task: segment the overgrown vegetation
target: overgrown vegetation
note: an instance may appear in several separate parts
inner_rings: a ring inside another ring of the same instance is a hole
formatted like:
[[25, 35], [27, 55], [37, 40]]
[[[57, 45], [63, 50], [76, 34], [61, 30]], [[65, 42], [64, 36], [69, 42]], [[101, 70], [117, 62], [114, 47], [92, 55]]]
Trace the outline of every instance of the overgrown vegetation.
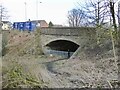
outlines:
[[41, 88], [42, 86], [42, 82], [39, 81], [28, 72], [26, 73], [22, 66], [23, 65], [21, 65], [16, 62], [11, 62], [14, 63], [10, 66], [12, 67], [7, 68], [3, 67], [3, 76], [2, 74], [3, 78], [3, 84], [2, 82], [3, 88], [37, 88], [35, 87]]
[[41, 55], [43, 55], [42, 46], [40, 43], [41, 43], [41, 39], [40, 34], [41, 36], [41, 31], [38, 27], [37, 29], [34, 34], [35, 34], [35, 52], [36, 56]]
[[7, 39], [8, 35], [8, 32], [6, 31], [2, 31], [2, 56], [4, 56], [5, 55], [7, 50], [6, 46], [8, 41], [8, 37]]
[[[25, 34], [24, 36], [21, 32], [17, 31], [10, 31], [10, 33], [8, 34], [6, 34], [7, 32], [4, 33], [4, 36], [2, 42], [4, 43], [2, 43], [4, 48], [3, 51], [4, 53], [2, 73], [3, 78], [2, 87], [5, 88], [39, 88], [44, 87], [44, 82], [41, 80], [37, 80], [35, 76], [26, 70], [26, 69], [25, 65], [18, 63], [18, 61], [17, 61], [19, 58], [20, 57], [26, 54], [27, 53], [23, 53], [23, 51], [26, 51], [32, 48], [31, 45], [31, 43], [33, 47], [34, 39], [33, 37], [32, 40], [21, 41], [21, 44], [17, 43], [19, 44], [15, 45], [13, 44], [15, 42], [11, 42], [7, 45], [11, 45], [12, 43], [13, 45], [14, 46], [9, 46], [8, 49], [9, 51], [6, 52], [6, 47], [4, 46], [6, 46], [8, 42], [7, 40], [10, 40], [12, 37], [14, 40], [14, 37], [19, 36], [21, 36], [18, 38], [21, 38], [23, 36], [27, 38], [29, 34], [25, 32]], [[6, 36], [7, 35], [9, 36]], [[30, 48], [27, 48], [28, 47]], [[4, 59], [5, 58], [7, 59]]]

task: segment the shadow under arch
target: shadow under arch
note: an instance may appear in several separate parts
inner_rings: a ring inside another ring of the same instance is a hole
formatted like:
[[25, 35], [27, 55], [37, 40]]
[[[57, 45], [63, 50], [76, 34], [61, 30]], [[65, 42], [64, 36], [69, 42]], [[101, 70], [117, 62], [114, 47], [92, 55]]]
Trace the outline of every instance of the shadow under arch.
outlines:
[[63, 51], [67, 51], [74, 52], [78, 49], [79, 45], [71, 41], [67, 40], [56, 40], [54, 41], [53, 41], [47, 44], [46, 47], [47, 47], [52, 50]]

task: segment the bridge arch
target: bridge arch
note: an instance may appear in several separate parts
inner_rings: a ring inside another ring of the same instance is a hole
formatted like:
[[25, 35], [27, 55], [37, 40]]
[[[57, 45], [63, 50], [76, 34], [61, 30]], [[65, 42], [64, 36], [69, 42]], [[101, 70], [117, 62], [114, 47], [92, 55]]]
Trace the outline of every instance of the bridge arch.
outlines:
[[44, 47], [48, 45], [48, 44], [52, 42], [61, 40], [68, 41], [74, 43], [78, 45], [80, 45], [80, 43], [74, 40], [67, 38], [54, 38], [53, 40], [53, 38], [50, 40], [45, 42], [43, 46]]
[[55, 39], [57, 40], [53, 40], [47, 44], [46, 45], [47, 48], [52, 50], [63, 51], [67, 51], [74, 52], [78, 49], [79, 45], [76, 43], [70, 40], [60, 39]]
[[[78, 28], [66, 27], [59, 27], [61, 28], [56, 27], [54, 28], [40, 28], [40, 43], [42, 47], [42, 49], [45, 54], [49, 54], [50, 51], [53, 51], [48, 49], [54, 49], [63, 50], [63, 47], [61, 49], [60, 46], [61, 46], [65, 44], [69, 45], [68, 46], [70, 45], [70, 47], [64, 46], [65, 49], [66, 47], [66, 50], [69, 49], [71, 50], [70, 48], [73, 48], [73, 46], [77, 48], [78, 46], [81, 47], [87, 44], [90, 44], [96, 41], [94, 40], [96, 36], [96, 29], [92, 27], [93, 28], [87, 27], [88, 28], [84, 27], [86, 28], [82, 27]], [[77, 50], [76, 49], [72, 49], [72, 50], [73, 51]], [[59, 47], [57, 47], [58, 45]]]

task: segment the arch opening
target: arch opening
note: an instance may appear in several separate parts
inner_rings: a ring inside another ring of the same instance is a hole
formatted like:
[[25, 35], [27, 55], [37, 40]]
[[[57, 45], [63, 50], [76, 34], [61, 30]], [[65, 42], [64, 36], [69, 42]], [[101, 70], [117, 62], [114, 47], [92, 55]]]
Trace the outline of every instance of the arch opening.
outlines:
[[57, 41], [53, 41], [47, 44], [46, 46], [50, 52], [48, 53], [51, 54], [55, 55], [55, 54], [66, 57], [66, 58], [70, 58], [68, 57], [72, 56], [73, 53], [78, 49], [79, 45], [71, 41], [65, 40], [55, 40]]

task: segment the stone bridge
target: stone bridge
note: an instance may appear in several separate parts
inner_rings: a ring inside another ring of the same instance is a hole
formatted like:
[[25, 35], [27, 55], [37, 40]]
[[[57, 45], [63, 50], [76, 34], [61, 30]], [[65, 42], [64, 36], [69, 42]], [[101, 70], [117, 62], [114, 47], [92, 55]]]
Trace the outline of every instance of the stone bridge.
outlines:
[[96, 32], [95, 28], [91, 27], [53, 27], [49, 28], [40, 28], [41, 40], [42, 49], [45, 54], [46, 52], [46, 50], [50, 50], [65, 51], [75, 52], [76, 50], [85, 45], [87, 45], [92, 43], [96, 40], [94, 40], [96, 36]]

